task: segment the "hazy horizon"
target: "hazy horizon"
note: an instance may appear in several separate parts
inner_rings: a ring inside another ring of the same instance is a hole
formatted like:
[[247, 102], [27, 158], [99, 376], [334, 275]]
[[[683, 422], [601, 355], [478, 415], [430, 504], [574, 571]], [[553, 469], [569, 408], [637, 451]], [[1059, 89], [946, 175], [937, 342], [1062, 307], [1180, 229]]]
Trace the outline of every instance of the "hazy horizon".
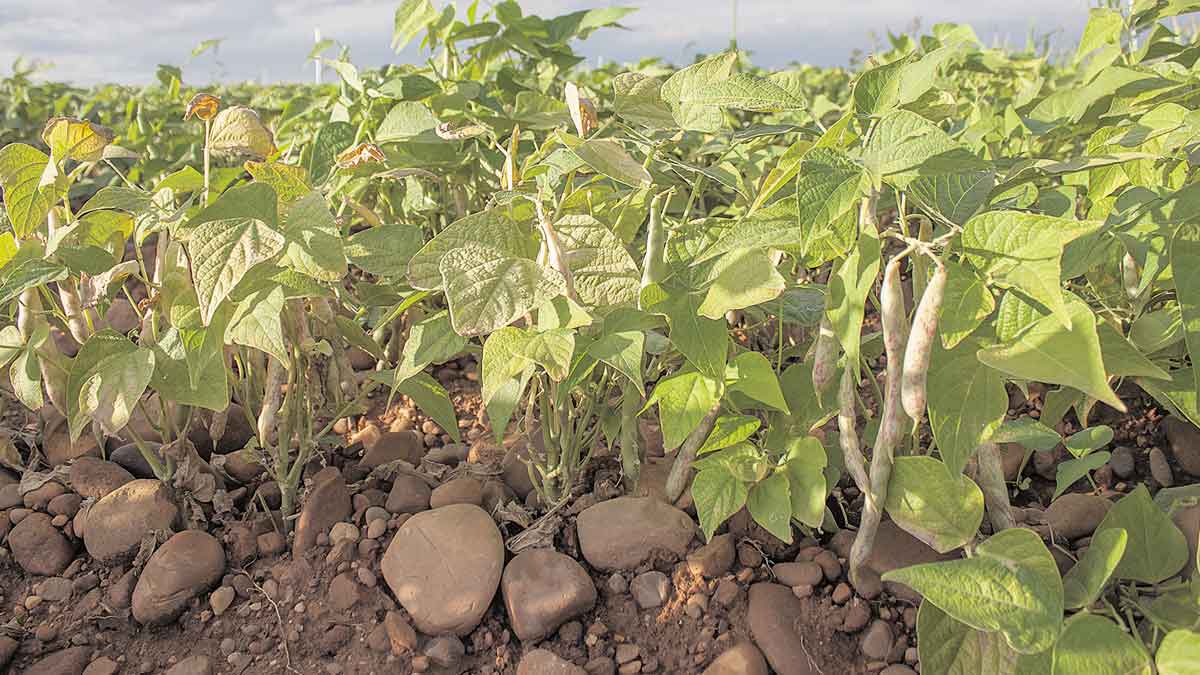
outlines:
[[[222, 38], [220, 45], [184, 66], [185, 82], [244, 81], [312, 81], [314, 64], [305, 61], [313, 45], [313, 30], [349, 46], [352, 61], [364, 68], [425, 60], [415, 43], [396, 55], [390, 48], [394, 11], [400, 0], [191, 0], [94, 0], [86, 13], [52, 13], [41, 0], [5, 0], [0, 9], [0, 73], [8, 74], [16, 57], [54, 65], [39, 75], [43, 79], [87, 85], [103, 82], [144, 83], [153, 80], [157, 64], [183, 65], [193, 49], [205, 39]], [[851, 0], [841, 3], [813, 3], [788, 0], [742, 0], [738, 3], [737, 34], [739, 46], [766, 68], [797, 62], [826, 66], [847, 64], [855, 50], [866, 52], [885, 42], [887, 31], [906, 31], [917, 19], [924, 28], [947, 21], [971, 24], [986, 45], [1023, 46], [1032, 29], [1037, 35], [1052, 34], [1056, 42], [1069, 44], [1081, 35], [1090, 3], [1086, 0], [993, 0], [968, 4], [946, 0]], [[588, 59], [624, 62], [657, 55], [672, 63], [689, 63], [697, 53], [718, 51], [728, 45], [733, 29], [732, 0], [653, 0], [638, 3], [577, 0], [527, 0], [520, 3], [524, 11], [545, 17], [612, 4], [640, 8], [622, 21], [625, 30], [605, 29], [574, 45]], [[821, 7], [819, 11], [804, 10], [808, 4]], [[337, 77], [326, 71], [326, 82]]]

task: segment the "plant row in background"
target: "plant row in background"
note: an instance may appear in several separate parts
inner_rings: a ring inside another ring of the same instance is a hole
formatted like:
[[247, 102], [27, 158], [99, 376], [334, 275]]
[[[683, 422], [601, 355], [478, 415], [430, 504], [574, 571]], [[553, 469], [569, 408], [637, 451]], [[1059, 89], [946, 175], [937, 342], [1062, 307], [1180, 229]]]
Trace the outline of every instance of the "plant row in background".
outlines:
[[[541, 19], [506, 1], [483, 13], [406, 0], [396, 13], [396, 47], [423, 35], [429, 64], [359, 71], [342, 49], [336, 86], [185, 91], [178, 70], [160, 68], [158, 83], [138, 91], [109, 87], [89, 93], [9, 78], [0, 168], [5, 210], [0, 246], [0, 302], [11, 317], [0, 338], [13, 395], [30, 410], [57, 409], [72, 434], [123, 435], [184, 495], [205, 495], [189, 432], [204, 426], [214, 439], [235, 413], [256, 431], [248, 447], [282, 486], [285, 515], [294, 509], [302, 471], [339, 418], [363, 412], [369, 395], [405, 396], [454, 436], [458, 428], [451, 399], [427, 369], [469, 353], [480, 358], [483, 405], [497, 441], [515, 434], [528, 440], [530, 475], [546, 507], [570, 498], [593, 452], [608, 447], [620, 458], [627, 489], [636, 486], [644, 453], [638, 419], [656, 414], [673, 461], [664, 492], [673, 501], [689, 490], [707, 538], [742, 508], [779, 540], [838, 527], [829, 494], [845, 479], [865, 495], [849, 565], [858, 582], [883, 515], [941, 553], [963, 548], [966, 557], [885, 574], [924, 595], [917, 626], [923, 672], [1068, 673], [1191, 673], [1200, 667], [1200, 596], [1184, 538], [1169, 516], [1200, 492], [1135, 490], [1112, 507], [1078, 564], [1063, 578], [1041, 537], [1016, 522], [1001, 464], [1000, 443], [1044, 451], [1064, 443], [1074, 458], [1058, 466], [1058, 496], [1106, 463], [1112, 428], [1089, 422], [1099, 405], [1126, 411], [1118, 392], [1141, 390], [1172, 415], [1200, 425], [1193, 357], [1200, 353], [1200, 199], [1195, 176], [1200, 45], [1160, 23], [1195, 8], [1191, 2], [1140, 0], [1125, 12], [1097, 8], [1070, 63], [1053, 65], [1044, 55], [986, 50], [967, 26], [938, 25], [928, 35], [896, 37], [858, 73], [807, 68], [762, 73], [731, 50], [675, 71], [656, 62], [582, 72], [568, 42], [615, 23], [630, 10], [610, 8]], [[1045, 391], [1041, 418], [1008, 416], [1008, 387]], [[128, 303], [140, 325], [124, 334], [105, 326], [113, 303]], [[357, 379], [346, 354], [363, 349], [380, 365]], [[1063, 439], [1059, 423], [1070, 413], [1081, 430]]]

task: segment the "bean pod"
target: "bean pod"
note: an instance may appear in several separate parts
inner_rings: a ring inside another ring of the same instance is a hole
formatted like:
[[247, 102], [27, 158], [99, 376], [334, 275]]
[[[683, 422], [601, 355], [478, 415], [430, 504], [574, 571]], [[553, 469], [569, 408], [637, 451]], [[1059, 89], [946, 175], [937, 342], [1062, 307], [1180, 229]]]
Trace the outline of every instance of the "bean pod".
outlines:
[[831, 324], [827, 316], [822, 316], [818, 329], [818, 333], [814, 347], [812, 374], [812, 380], [815, 391], [819, 397], [832, 380], [836, 370], [838, 343]]
[[945, 266], [940, 264], [932, 276], [914, 315], [912, 334], [908, 342], [903, 361], [902, 400], [904, 410], [914, 421], [919, 420], [924, 412], [926, 404], [926, 381], [933, 342], [936, 337], [938, 320], [946, 286], [947, 274]]

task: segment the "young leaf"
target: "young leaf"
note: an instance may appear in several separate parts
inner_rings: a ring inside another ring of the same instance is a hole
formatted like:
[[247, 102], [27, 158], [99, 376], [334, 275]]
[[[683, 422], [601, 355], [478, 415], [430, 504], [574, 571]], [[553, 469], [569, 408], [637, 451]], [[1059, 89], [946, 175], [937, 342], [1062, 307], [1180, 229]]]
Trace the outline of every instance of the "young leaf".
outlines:
[[1089, 453], [1106, 445], [1114, 439], [1114, 433], [1112, 428], [1106, 425], [1098, 425], [1080, 431], [1065, 439], [1064, 446], [1077, 458], [1081, 458]]
[[1139, 640], [1126, 633], [1109, 619], [1095, 614], [1081, 613], [1066, 621], [1058, 642], [1055, 646], [1053, 672], [1057, 675], [1149, 675], [1151, 671], [1150, 661]]
[[750, 438], [761, 426], [761, 421], [755, 417], [744, 415], [722, 415], [717, 418], [713, 430], [697, 453], [699, 456], [735, 445]]
[[1092, 539], [1087, 551], [1063, 578], [1064, 594], [1064, 606], [1068, 609], [1077, 609], [1089, 606], [1098, 598], [1124, 555], [1127, 543], [1127, 534], [1122, 528], [1110, 528], [1096, 534]]
[[566, 378], [571, 365], [575, 344], [575, 333], [569, 329], [559, 328], [530, 333], [527, 333], [520, 346], [520, 353], [531, 362], [541, 366], [554, 381], [559, 382]]
[[642, 368], [643, 356], [645, 352], [645, 334], [638, 330], [607, 332], [587, 347], [588, 354], [612, 367], [629, 379], [637, 388], [639, 392], [644, 391], [644, 382]]
[[750, 488], [747, 500], [747, 507], [752, 517], [770, 533], [785, 543], [791, 543], [792, 539], [791, 523], [792, 507], [789, 478], [787, 472], [777, 471], [765, 479], [757, 483]]
[[1077, 389], [1122, 411], [1127, 409], [1109, 386], [1101, 356], [1094, 315], [1083, 303], [1071, 303], [1068, 308], [1071, 328], [1065, 328], [1057, 317], [1043, 317], [1006, 343], [985, 348], [979, 352], [978, 359], [991, 367], [1019, 379], [1062, 384]]
[[523, 337], [521, 329], [513, 327], [504, 327], [492, 333], [484, 342], [481, 369], [481, 397], [497, 440], [502, 439], [509, 421], [517, 407], [534, 369], [519, 352]]
[[1146, 357], [1127, 339], [1118, 332], [1113, 326], [1106, 322], [1099, 322], [1097, 328], [1102, 356], [1109, 377], [1147, 377], [1169, 381], [1171, 375]]
[[1016, 443], [1032, 450], [1044, 451], [1053, 450], [1062, 440], [1059, 434], [1032, 417], [1022, 417], [1017, 419], [1004, 421], [998, 430], [993, 434], [991, 441], [997, 443]]
[[151, 380], [154, 367], [154, 354], [150, 349], [139, 347], [124, 336], [108, 328], [94, 334], [85, 342], [72, 362], [67, 381], [67, 417], [72, 441], [78, 439], [89, 419], [98, 423], [105, 433], [113, 436], [128, 423], [134, 407]]
[[1010, 646], [1023, 654], [1037, 654], [1051, 648], [1057, 639], [1063, 615], [1063, 589], [1056, 563], [1037, 534], [1028, 529], [1011, 528], [994, 535], [978, 547], [975, 556], [967, 559], [917, 565], [888, 572], [882, 579], [908, 585], [955, 619], [980, 630], [1001, 632]]
[[[431, 418], [457, 443], [461, 440], [454, 407], [445, 389], [427, 373], [421, 372], [395, 385], [396, 392], [407, 396], [427, 415]], [[394, 375], [387, 371], [375, 371], [371, 376], [386, 384], [391, 384], [394, 380]]]
[[691, 490], [702, 530], [706, 540], [711, 540], [713, 534], [720, 525], [739, 511], [746, 505], [748, 493], [745, 483], [724, 466], [717, 465], [698, 471], [693, 481]]
[[984, 504], [982, 491], [970, 478], [958, 471], [953, 471], [936, 459], [925, 456], [896, 457], [887, 491], [886, 508], [888, 513], [898, 525], [939, 552], [944, 553], [959, 547], [973, 539], [983, 518]]
[[467, 339], [458, 335], [452, 328], [448, 312], [442, 311], [434, 314], [413, 325], [403, 346], [395, 372], [396, 379], [393, 386], [424, 370], [427, 366], [445, 362], [457, 356], [467, 344]]
[[659, 381], [646, 405], [647, 408], [657, 402], [659, 406], [660, 425], [663, 435], [664, 449], [671, 450], [678, 447], [692, 430], [697, 426], [720, 397], [720, 383], [696, 371], [684, 371]]
[[1128, 536], [1126, 551], [1114, 574], [1117, 579], [1131, 579], [1147, 583], [1157, 583], [1177, 573], [1185, 564], [1188, 558], [1188, 547], [1184, 535], [1168, 516], [1154, 504], [1145, 485], [1140, 485], [1134, 491], [1121, 499], [1110, 509], [1096, 530], [1097, 535], [1108, 529], [1124, 529]]
[[725, 378], [728, 393], [737, 393], [753, 401], [786, 414], [790, 412], [776, 375], [769, 362], [760, 352], [746, 351], [735, 357], [726, 367]]
[[439, 13], [429, 0], [405, 0], [396, 8], [393, 35], [391, 46], [394, 51], [399, 52], [430, 23], [438, 17]]
[[1056, 466], [1056, 488], [1052, 498], [1057, 498], [1073, 485], [1077, 481], [1106, 464], [1110, 456], [1110, 452], [1099, 452], [1088, 456], [1061, 462]]

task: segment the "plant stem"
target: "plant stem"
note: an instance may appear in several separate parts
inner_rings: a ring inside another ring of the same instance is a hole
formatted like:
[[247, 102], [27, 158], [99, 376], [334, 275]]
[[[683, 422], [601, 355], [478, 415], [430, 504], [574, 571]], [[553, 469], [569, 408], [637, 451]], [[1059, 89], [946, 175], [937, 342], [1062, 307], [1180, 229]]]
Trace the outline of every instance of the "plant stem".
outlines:
[[209, 204], [210, 190], [210, 164], [211, 160], [210, 143], [211, 121], [207, 118], [204, 122], [203, 165], [203, 179], [204, 183], [203, 194], [203, 203], [206, 208]]
[[622, 466], [629, 492], [636, 490], [640, 476], [641, 452], [640, 431], [638, 423], [638, 413], [642, 397], [642, 393], [633, 381], [626, 378], [622, 382], [621, 395], [621, 420], [620, 443]]

